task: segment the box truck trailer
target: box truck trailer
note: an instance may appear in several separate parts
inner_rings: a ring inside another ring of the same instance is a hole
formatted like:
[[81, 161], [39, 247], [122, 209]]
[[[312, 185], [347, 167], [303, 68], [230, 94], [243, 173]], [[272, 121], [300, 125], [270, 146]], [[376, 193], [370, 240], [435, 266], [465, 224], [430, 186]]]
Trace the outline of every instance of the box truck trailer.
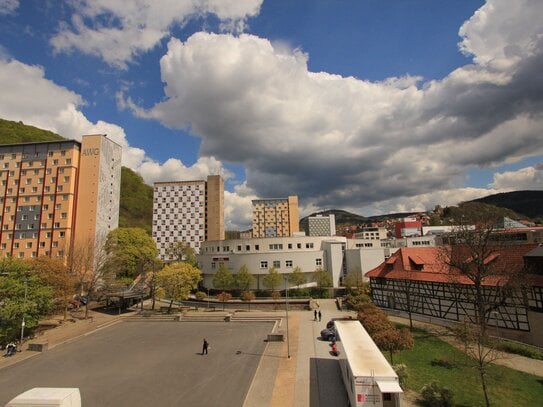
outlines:
[[337, 348], [340, 366], [344, 383], [349, 397], [350, 405], [354, 407], [363, 407], [367, 406], [378, 407], [400, 407], [401, 403], [400, 395], [403, 391], [400, 386], [398, 376], [388, 362], [359, 321], [335, 321], [337, 336]]

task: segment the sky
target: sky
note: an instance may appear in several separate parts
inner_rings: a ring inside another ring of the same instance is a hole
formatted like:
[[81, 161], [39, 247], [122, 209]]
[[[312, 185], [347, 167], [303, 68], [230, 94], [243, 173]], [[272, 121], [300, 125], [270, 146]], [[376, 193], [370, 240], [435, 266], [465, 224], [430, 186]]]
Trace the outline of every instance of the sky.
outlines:
[[393, 1], [369, 0], [0, 0], [0, 118], [24, 122], [79, 141], [84, 134], [105, 134], [123, 147], [123, 164], [141, 175], [146, 183], [203, 179], [217, 173], [225, 178], [225, 229], [242, 230], [251, 227], [251, 200], [299, 195], [301, 216], [328, 209], [342, 209], [366, 216], [405, 211], [423, 211], [501, 192], [543, 189], [543, 0], [411, 0]]

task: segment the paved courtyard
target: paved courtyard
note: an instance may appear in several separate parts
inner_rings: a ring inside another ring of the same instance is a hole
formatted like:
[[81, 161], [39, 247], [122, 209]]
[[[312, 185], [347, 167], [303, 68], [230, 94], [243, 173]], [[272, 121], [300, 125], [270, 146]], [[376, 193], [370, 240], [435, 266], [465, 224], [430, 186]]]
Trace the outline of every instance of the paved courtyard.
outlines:
[[[79, 387], [82, 395], [82, 405], [86, 407], [101, 406], [172, 406], [187, 405], [210, 406], [238, 406], [242, 405], [266, 345], [264, 340], [273, 327], [273, 323], [257, 322], [248, 323], [170, 322], [123, 322], [54, 348], [40, 355], [0, 370], [0, 406], [20, 393], [34, 387]], [[210, 346], [209, 355], [201, 355], [203, 337], [208, 339]]]

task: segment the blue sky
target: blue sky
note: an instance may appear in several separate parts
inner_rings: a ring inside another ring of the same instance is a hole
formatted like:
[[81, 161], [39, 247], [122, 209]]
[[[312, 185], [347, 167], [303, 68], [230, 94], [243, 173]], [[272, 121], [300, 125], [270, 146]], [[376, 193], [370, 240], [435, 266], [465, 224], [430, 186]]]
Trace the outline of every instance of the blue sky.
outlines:
[[0, 117], [49, 129], [76, 140], [86, 133], [105, 133], [123, 146], [123, 164], [140, 173], [146, 182], [205, 178], [209, 174], [222, 173], [226, 181], [225, 212], [228, 230], [250, 226], [251, 199], [299, 195], [303, 215], [322, 209], [337, 208], [368, 215], [391, 212], [430, 209], [437, 204], [448, 205], [502, 191], [543, 188], [543, 77], [543, 3], [536, 0], [455, 0], [413, 0], [397, 1], [359, 0], [176, 0], [69, 0], [0, 0], [0, 101]]

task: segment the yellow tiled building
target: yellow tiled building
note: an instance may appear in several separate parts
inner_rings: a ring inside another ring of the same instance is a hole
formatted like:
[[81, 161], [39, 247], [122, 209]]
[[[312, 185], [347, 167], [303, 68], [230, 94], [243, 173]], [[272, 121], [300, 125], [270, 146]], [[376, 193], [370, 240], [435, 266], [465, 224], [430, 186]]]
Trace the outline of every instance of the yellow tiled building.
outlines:
[[299, 231], [299, 221], [298, 196], [288, 196], [288, 198], [260, 199], [252, 201], [253, 212], [252, 227], [252, 238], [277, 237], [288, 237]]
[[74, 243], [92, 244], [98, 240], [103, 241], [109, 231], [118, 227], [120, 193], [121, 147], [103, 135], [84, 135], [81, 142], [70, 140], [0, 145], [0, 253], [1, 257], [31, 258], [40, 256], [63, 257]]

